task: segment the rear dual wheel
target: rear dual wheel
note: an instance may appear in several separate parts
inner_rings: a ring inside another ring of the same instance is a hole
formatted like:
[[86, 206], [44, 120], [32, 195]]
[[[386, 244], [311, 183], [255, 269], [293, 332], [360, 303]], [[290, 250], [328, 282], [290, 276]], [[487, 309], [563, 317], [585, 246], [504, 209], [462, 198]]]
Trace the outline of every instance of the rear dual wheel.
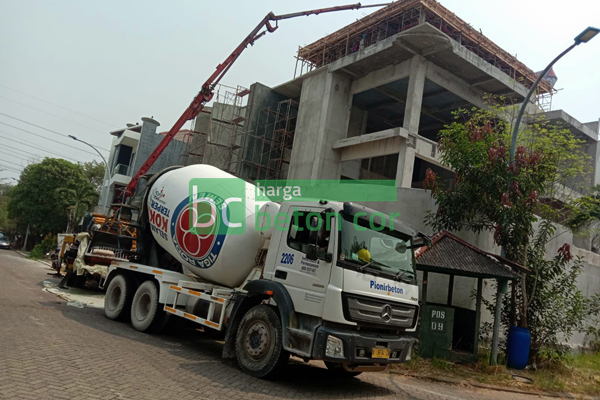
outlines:
[[125, 275], [119, 274], [112, 279], [106, 291], [104, 305], [104, 309], [106, 317], [112, 320], [126, 320], [129, 318], [132, 300], [134, 296], [135, 288], [131, 279]]
[[157, 284], [152, 280], [146, 280], [140, 285], [136, 291], [131, 304], [131, 322], [134, 328], [141, 332], [159, 332], [165, 327], [168, 317], [159, 302], [159, 294]]

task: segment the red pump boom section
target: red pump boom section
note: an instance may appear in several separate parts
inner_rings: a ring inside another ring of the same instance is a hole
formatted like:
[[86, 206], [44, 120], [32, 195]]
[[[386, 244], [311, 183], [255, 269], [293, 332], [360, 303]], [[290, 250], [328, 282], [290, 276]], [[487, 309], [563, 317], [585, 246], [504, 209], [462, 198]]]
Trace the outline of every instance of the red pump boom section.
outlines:
[[[140, 177], [146, 174], [160, 155], [183, 126], [185, 122], [194, 118], [201, 112], [205, 104], [211, 100], [214, 94], [214, 89], [219, 82], [237, 59], [246, 48], [268, 32], [272, 33], [278, 28], [277, 21], [287, 19], [303, 16], [317, 15], [322, 13], [371, 7], [385, 6], [389, 4], [377, 4], [364, 6], [359, 3], [354, 4], [313, 10], [281, 15], [277, 16], [270, 12], [263, 19], [228, 57], [226, 58], [224, 62], [218, 65], [215, 71], [206, 81], [202, 86], [201, 90], [194, 98], [190, 104], [146, 161], [133, 177], [127, 186], [124, 195], [126, 199], [133, 195]], [[271, 25], [271, 21], [275, 21], [275, 26]], [[265, 30], [261, 32], [260, 31], [264, 26]]]

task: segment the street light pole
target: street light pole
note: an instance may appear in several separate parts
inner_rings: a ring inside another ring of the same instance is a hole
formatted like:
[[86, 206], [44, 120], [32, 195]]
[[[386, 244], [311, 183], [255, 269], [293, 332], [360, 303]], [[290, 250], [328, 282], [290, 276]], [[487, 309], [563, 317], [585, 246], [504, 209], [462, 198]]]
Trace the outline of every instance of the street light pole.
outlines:
[[[109, 172], [108, 168], [108, 164], [105, 158], [100, 152], [98, 149], [97, 149], [92, 145], [84, 141], [79, 139], [73, 135], [67, 135], [71, 138], [76, 141], [78, 141], [87, 145], [95, 150], [99, 155], [102, 159], [105, 165], [105, 178]], [[104, 201], [103, 207], [103, 211], [107, 208], [108, 194], [108, 190], [107, 188], [106, 195]], [[103, 179], [103, 187], [106, 180], [107, 179]]]
[[587, 43], [600, 32], [600, 29], [592, 27], [588, 27], [574, 39], [574, 43], [554, 59], [539, 75], [527, 94], [522, 104], [514, 126], [510, 151], [510, 165], [514, 162], [519, 127], [526, 108], [539, 83], [556, 62], [578, 45], [582, 43]]
[[[522, 104], [514, 126], [511, 143], [510, 154], [510, 166], [514, 162], [519, 128], [522, 117], [529, 102], [539, 83], [556, 62], [578, 45], [582, 43], [587, 43], [599, 33], [600, 29], [592, 27], [588, 27], [576, 37], [574, 39], [574, 43], [556, 57], [539, 75], [528, 92]], [[499, 326], [499, 312], [501, 305], [501, 295], [498, 289], [496, 300], [496, 308], [495, 323], [492, 340], [492, 346], [490, 358], [490, 365], [497, 365], [499, 333], [498, 324]], [[507, 194], [512, 183], [512, 174], [507, 186]], [[506, 255], [506, 250], [503, 246], [500, 253], [504, 258]]]
[[87, 145], [96, 151], [102, 159], [105, 165], [105, 168], [108, 168], [107, 162], [105, 158], [100, 152], [97, 148], [90, 144], [82, 140], [81, 140], [76, 137], [72, 135], [67, 135], [71, 138], [76, 141], [78, 141]]

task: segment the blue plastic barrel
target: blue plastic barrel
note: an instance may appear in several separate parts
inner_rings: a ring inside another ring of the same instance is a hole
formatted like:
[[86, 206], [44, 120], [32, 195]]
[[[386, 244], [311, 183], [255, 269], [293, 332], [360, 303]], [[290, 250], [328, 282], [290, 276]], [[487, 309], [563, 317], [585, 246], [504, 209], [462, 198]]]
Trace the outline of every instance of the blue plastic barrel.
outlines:
[[528, 363], [531, 339], [529, 330], [521, 327], [510, 327], [507, 340], [507, 367], [520, 370], [525, 368]]

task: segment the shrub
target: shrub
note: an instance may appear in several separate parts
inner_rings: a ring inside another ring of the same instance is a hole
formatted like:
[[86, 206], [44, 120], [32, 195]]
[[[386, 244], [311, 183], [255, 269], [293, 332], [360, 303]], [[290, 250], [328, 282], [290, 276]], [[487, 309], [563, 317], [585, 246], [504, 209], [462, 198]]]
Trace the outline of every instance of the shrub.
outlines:
[[57, 237], [49, 233], [39, 244], [34, 247], [30, 254], [30, 259], [40, 259], [46, 254], [50, 252], [57, 247]]

